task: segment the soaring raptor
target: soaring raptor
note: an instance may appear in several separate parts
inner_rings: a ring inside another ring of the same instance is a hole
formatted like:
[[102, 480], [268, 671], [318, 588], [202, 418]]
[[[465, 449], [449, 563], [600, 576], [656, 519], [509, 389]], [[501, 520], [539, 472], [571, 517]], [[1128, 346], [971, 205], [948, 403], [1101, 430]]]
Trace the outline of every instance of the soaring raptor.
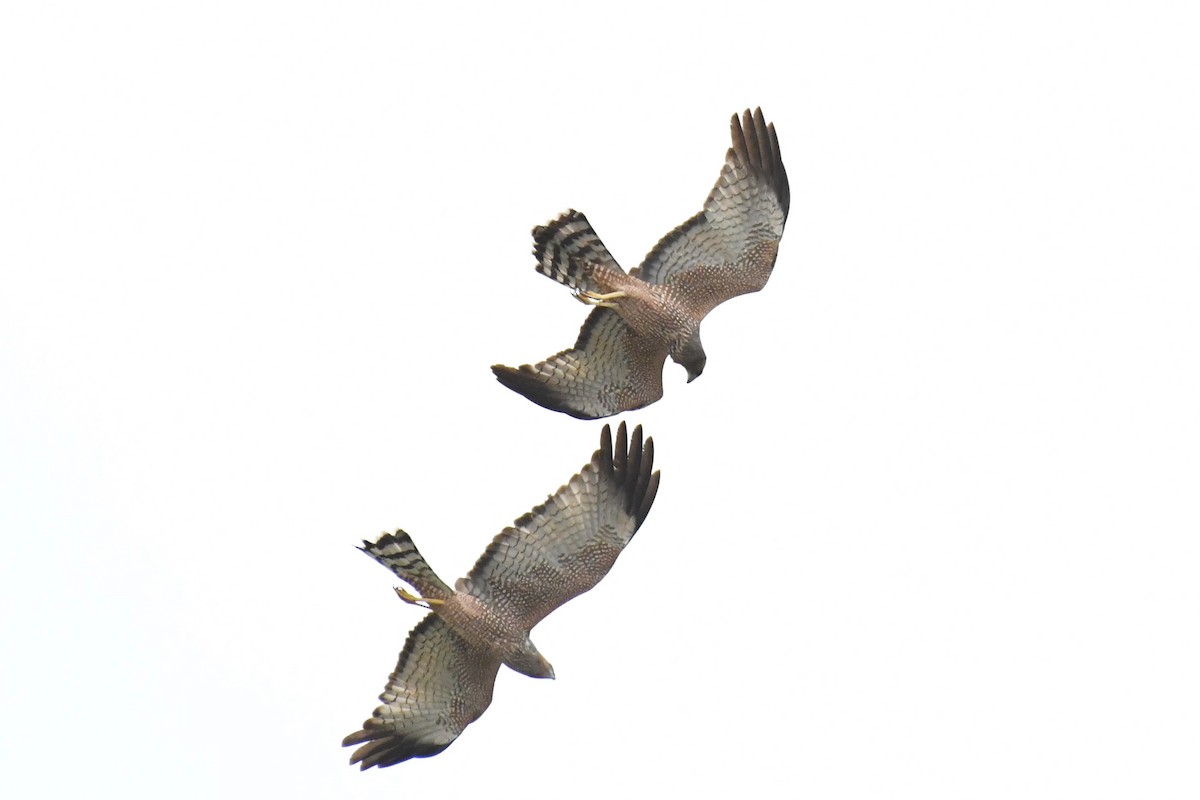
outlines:
[[538, 271], [573, 289], [578, 300], [596, 307], [583, 324], [576, 345], [532, 366], [492, 366], [499, 382], [542, 406], [580, 418], [599, 418], [648, 405], [663, 397], [662, 370], [667, 355], [686, 368], [689, 382], [701, 374], [707, 361], [698, 330], [703, 319], [715, 307], [731, 297], [763, 289], [772, 271], [789, 208], [789, 187], [774, 127], [765, 122], [760, 108], [731, 119], [732, 144], [718, 179], [700, 212], [661, 239], [639, 266], [626, 275], [581, 213], [571, 210], [533, 232]]
[[343, 746], [361, 745], [349, 759], [363, 768], [390, 766], [415, 757], [427, 757], [440, 753], [489, 707], [500, 664], [534, 678], [554, 678], [554, 670], [530, 640], [530, 630], [555, 609], [595, 586], [608, 572], [649, 513], [659, 482], [659, 473], [653, 470], [653, 441], [637, 426], [628, 442], [624, 422], [620, 425], [614, 446], [609, 425], [603, 427], [600, 446], [589, 463], [545, 501], [498, 534], [469, 573], [451, 589], [429, 567], [405, 531], [384, 535], [360, 548], [421, 594], [417, 596], [397, 587], [396, 592], [405, 601], [432, 610], [411, 632], [375, 711], [360, 730], [345, 737]]

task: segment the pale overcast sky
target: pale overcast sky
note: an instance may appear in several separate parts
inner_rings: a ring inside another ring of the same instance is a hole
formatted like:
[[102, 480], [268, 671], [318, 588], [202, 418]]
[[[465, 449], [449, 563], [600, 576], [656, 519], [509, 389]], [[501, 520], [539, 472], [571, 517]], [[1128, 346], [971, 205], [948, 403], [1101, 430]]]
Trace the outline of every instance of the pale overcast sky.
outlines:
[[[0, 773], [11, 797], [571, 797], [1050, 798], [1197, 797], [1200, 741], [1200, 426], [1200, 91], [1200, 13], [1188, 3], [1030, 3], [424, 4], [236, 2], [4, 3], [0, 18], [0, 527], [7, 555], [0, 561]], [[533, 269], [529, 230], [571, 206], [583, 211], [626, 268], [700, 207], [723, 162], [730, 114], [759, 104], [776, 126], [791, 184], [792, 212], [767, 289], [719, 307], [703, 324], [709, 366], [697, 382], [668, 362], [662, 402], [621, 417], [655, 437], [663, 485], [646, 524], [605, 581], [533, 631], [559, 678], [540, 682], [502, 669], [491, 709], [441, 756], [361, 774], [339, 742], [370, 714], [418, 611], [396, 600], [393, 577], [354, 548], [361, 539], [403, 526], [446, 581], [464, 575], [494, 534], [566, 481], [595, 449], [601, 425], [544, 411], [496, 383], [488, 366], [533, 362], [572, 344], [587, 310]]]

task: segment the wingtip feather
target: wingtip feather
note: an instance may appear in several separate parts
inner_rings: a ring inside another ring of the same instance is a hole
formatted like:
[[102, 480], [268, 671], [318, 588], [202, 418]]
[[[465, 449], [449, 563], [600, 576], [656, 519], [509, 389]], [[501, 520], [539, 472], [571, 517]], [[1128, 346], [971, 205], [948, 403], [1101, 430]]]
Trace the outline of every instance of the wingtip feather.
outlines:
[[760, 106], [751, 111], [748, 107], [740, 117], [734, 113], [731, 123], [732, 152], [738, 160], [752, 170], [766, 177], [774, 190], [786, 220], [790, 205], [790, 189], [786, 172], [782, 161], [778, 139], [773, 123], [767, 123]]
[[612, 436], [610, 425], [606, 423], [602, 429], [600, 446], [595, 455], [594, 461], [603, 475], [613, 471]]
[[656, 497], [660, 481], [660, 471], [655, 470], [650, 476], [645, 493], [642, 498], [637, 517], [639, 527], [646, 517], [647, 517]]

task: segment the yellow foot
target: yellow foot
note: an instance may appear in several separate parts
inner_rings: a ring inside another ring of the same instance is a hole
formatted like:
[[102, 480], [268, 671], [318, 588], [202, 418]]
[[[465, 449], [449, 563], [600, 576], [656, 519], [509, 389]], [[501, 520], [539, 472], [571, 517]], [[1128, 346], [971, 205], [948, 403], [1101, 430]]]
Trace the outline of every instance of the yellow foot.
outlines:
[[591, 305], [608, 308], [617, 308], [616, 304], [609, 301], [626, 297], [626, 293], [622, 291], [618, 291], [609, 293], [600, 293], [588, 291], [577, 291], [574, 296], [578, 300], [586, 305]]
[[429, 598], [424, 598], [413, 594], [400, 587], [394, 587], [395, 592], [404, 602], [425, 608], [432, 609], [433, 606], [444, 604], [444, 600]]

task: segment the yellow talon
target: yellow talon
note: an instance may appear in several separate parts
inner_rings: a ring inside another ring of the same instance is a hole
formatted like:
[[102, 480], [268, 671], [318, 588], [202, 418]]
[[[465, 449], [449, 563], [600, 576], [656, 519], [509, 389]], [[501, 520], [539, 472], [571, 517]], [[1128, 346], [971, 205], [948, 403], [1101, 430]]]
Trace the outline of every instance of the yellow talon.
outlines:
[[574, 296], [578, 300], [586, 305], [591, 305], [608, 308], [616, 308], [616, 304], [609, 301], [626, 297], [626, 293], [621, 291], [606, 293], [600, 293], [588, 291], [577, 291]]
[[444, 600], [420, 597], [411, 593], [400, 587], [394, 587], [395, 592], [404, 602], [426, 608], [432, 609], [432, 606], [444, 604]]

